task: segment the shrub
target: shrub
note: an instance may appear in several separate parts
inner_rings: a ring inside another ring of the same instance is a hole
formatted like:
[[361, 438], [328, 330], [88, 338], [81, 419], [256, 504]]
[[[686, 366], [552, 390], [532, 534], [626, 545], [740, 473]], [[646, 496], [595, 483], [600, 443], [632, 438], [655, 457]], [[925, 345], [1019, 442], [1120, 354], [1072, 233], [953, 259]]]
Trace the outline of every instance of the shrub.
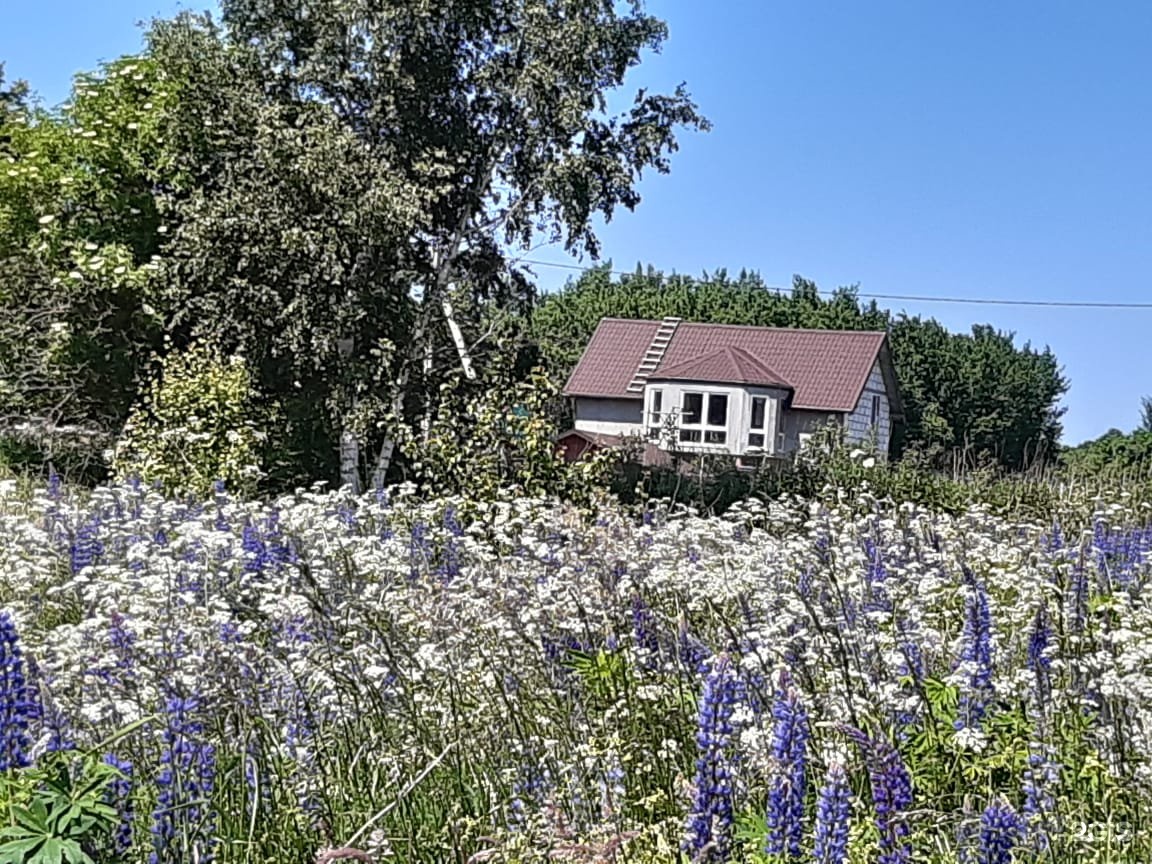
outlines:
[[530, 497], [557, 496], [584, 506], [600, 498], [615, 456], [607, 451], [576, 462], [567, 462], [557, 450], [555, 425], [550, 418], [550, 410], [558, 399], [559, 388], [541, 369], [534, 370], [525, 381], [517, 380], [511, 371], [497, 366], [487, 377], [477, 395], [465, 394], [452, 383], [442, 386], [439, 403], [424, 432], [406, 428], [402, 434], [403, 449], [413, 456], [411, 465], [423, 486], [440, 494], [459, 494], [470, 500], [492, 501], [501, 490]]
[[195, 344], [184, 351], [168, 354], [142, 400], [134, 407], [113, 455], [113, 472], [119, 478], [135, 477], [160, 484], [174, 492], [205, 495], [218, 480], [242, 492], [252, 492], [260, 475], [260, 444], [264, 437], [262, 420], [268, 419], [260, 407], [247, 363], [239, 356], [223, 358], [210, 344]]

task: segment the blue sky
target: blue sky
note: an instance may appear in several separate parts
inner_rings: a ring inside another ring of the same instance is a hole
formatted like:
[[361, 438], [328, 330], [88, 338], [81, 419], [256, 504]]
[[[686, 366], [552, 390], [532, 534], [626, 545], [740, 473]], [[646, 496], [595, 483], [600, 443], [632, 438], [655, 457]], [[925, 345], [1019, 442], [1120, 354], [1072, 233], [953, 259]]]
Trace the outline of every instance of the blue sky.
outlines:
[[[634, 85], [668, 89], [684, 79], [715, 127], [711, 134], [686, 136], [669, 175], [644, 180], [642, 205], [603, 228], [604, 252], [620, 270], [651, 263], [667, 271], [757, 269], [771, 285], [787, 285], [797, 272], [827, 288], [859, 282], [861, 291], [889, 294], [1051, 300], [1152, 301], [1152, 65], [1147, 49], [1152, 3], [924, 3], [919, 1], [855, 3], [652, 0], [650, 9], [668, 21], [672, 38], [634, 74]], [[1071, 443], [1137, 423], [1140, 396], [1152, 393], [1152, 310], [1042, 309], [903, 302], [886, 305], [934, 317], [954, 330], [986, 322], [1055, 351], [1073, 385], [1066, 399], [1065, 439]], [[66, 97], [70, 75], [140, 46], [139, 20], [203, 4], [149, 0], [6, 0], [0, 50], [10, 76], [25, 78], [52, 104]], [[570, 272], [544, 266], [536, 269], [545, 287], [562, 285]], [[570, 261], [558, 250], [539, 250], [533, 257], [552, 262]]]

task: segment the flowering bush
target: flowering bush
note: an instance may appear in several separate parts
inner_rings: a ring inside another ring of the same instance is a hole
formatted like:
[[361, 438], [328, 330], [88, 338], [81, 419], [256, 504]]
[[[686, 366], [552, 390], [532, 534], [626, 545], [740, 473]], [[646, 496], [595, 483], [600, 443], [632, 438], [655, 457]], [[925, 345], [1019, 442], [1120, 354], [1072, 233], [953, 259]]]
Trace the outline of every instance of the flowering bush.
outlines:
[[1152, 609], [1147, 602], [1152, 543], [1141, 509], [1122, 502], [1071, 502], [1063, 525], [1016, 524], [978, 507], [950, 516], [862, 497], [747, 503], [718, 520], [658, 507], [640, 515], [605, 507], [592, 518], [558, 503], [520, 497], [420, 500], [406, 487], [356, 498], [315, 488], [265, 503], [239, 501], [219, 486], [203, 499], [171, 500], [140, 483], [101, 488], [82, 498], [52, 486], [31, 497], [0, 483], [0, 709], [6, 714], [5, 777], [19, 777], [63, 751], [95, 753], [111, 768], [103, 793], [110, 814], [102, 861], [301, 862], [311, 860], [498, 861], [866, 861], [1149, 860], [1152, 850], [1145, 814], [1152, 800]]
[[237, 488], [253, 491], [260, 474], [260, 444], [264, 437], [261, 428], [269, 412], [260, 410], [248, 365], [242, 357], [223, 358], [211, 345], [195, 344], [185, 351], [169, 353], [144, 399], [135, 406], [113, 453], [112, 466], [117, 477], [143, 477], [177, 493], [207, 494], [215, 481], [222, 479]]

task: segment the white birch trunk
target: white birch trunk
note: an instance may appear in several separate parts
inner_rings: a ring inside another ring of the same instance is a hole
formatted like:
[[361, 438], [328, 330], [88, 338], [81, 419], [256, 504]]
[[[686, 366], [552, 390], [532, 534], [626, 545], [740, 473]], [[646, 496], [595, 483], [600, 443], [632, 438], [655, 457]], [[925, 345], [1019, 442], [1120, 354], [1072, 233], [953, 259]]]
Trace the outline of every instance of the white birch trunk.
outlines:
[[[430, 380], [433, 367], [433, 347], [430, 339], [425, 342], [423, 348], [422, 371], [422, 379], [425, 383]], [[431, 416], [432, 408], [427, 403], [424, 407], [421, 424], [422, 439], [426, 445], [430, 438], [431, 420]]]
[[[345, 417], [341, 428], [339, 444], [340, 485], [350, 487], [353, 494], [358, 494], [362, 491], [360, 479], [359, 464], [360, 452], [359, 441], [351, 425], [349, 417]], [[338, 349], [343, 361], [348, 361], [354, 348], [354, 340], [349, 338], [338, 341]], [[352, 397], [348, 409], [349, 415], [353, 414], [357, 406], [356, 398]]]
[[444, 314], [453, 340], [456, 347], [465, 376], [469, 380], [475, 380], [475, 373], [467, 346], [460, 328], [454, 317], [454, 312], [449, 299], [445, 297], [442, 304]]

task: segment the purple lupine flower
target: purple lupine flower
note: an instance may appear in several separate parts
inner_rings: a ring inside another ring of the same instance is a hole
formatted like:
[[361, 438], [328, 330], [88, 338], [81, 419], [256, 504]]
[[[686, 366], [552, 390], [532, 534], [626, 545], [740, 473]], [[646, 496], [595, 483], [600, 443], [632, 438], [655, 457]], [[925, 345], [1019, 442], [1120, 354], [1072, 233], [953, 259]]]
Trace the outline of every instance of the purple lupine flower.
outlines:
[[1050, 849], [1050, 837], [1055, 809], [1054, 791], [1059, 781], [1060, 766], [1054, 761], [1052, 748], [1037, 742], [1032, 742], [1029, 746], [1028, 766], [1023, 773], [1024, 802], [1020, 827], [1035, 852], [1043, 854]]
[[1046, 606], [1042, 606], [1037, 609], [1029, 639], [1027, 663], [1029, 669], [1038, 674], [1042, 670], [1048, 670], [1051, 665], [1051, 659], [1046, 653], [1051, 636], [1051, 628], [1049, 624]]
[[550, 794], [553, 784], [550, 772], [540, 759], [528, 759], [521, 767], [513, 784], [513, 797], [510, 804], [511, 816], [510, 822], [513, 829], [522, 829], [526, 827], [528, 811], [540, 808]]
[[355, 534], [358, 528], [359, 521], [353, 504], [349, 502], [344, 502], [338, 507], [337, 512], [338, 518], [344, 525], [349, 534]]
[[118, 612], [113, 612], [110, 617], [109, 644], [116, 659], [115, 668], [121, 677], [121, 681], [135, 677], [134, 668], [134, 648], [136, 640], [135, 634], [126, 627], [127, 618]]
[[987, 807], [982, 816], [977, 857], [977, 864], [1009, 864], [1012, 860], [1012, 850], [1020, 838], [1020, 820], [1017, 814], [1009, 804], [1001, 800], [996, 800]]
[[814, 571], [812, 567], [805, 567], [801, 572], [797, 580], [797, 593], [803, 599], [810, 599], [813, 582]]
[[875, 822], [879, 835], [879, 864], [908, 864], [912, 851], [906, 839], [910, 831], [907, 821], [907, 812], [912, 803], [912, 787], [911, 778], [898, 751], [887, 738], [880, 736], [870, 737], [859, 729], [843, 725], [842, 730], [862, 751], [866, 760], [872, 792]]
[[118, 856], [124, 856], [132, 846], [133, 826], [135, 815], [131, 797], [133, 768], [131, 762], [108, 752], [103, 759], [106, 764], [116, 769], [119, 775], [110, 782], [106, 791], [106, 802], [115, 809], [117, 814], [117, 825], [114, 835], [114, 847]]
[[1050, 676], [1051, 660], [1048, 650], [1051, 639], [1051, 630], [1046, 607], [1041, 605], [1037, 611], [1029, 637], [1027, 656], [1027, 665], [1034, 675], [1035, 693], [1038, 708], [1042, 709], [1047, 704], [1051, 691], [1051, 680]]
[[877, 611], [890, 612], [894, 609], [886, 588], [888, 573], [878, 546], [870, 537], [864, 540], [867, 563], [865, 574], [865, 584], [868, 598], [863, 605], [862, 611], [867, 612]]
[[445, 509], [442, 519], [442, 523], [447, 536], [440, 553], [440, 559], [436, 574], [446, 583], [456, 578], [461, 572], [460, 538], [464, 537], [465, 531], [459, 519], [455, 506], [449, 505]]
[[734, 752], [734, 731], [732, 718], [737, 698], [737, 677], [726, 654], [721, 654], [716, 659], [705, 681], [700, 701], [696, 736], [698, 752], [694, 782], [694, 797], [683, 848], [693, 861], [726, 861], [729, 855], [734, 814], [732, 779]]
[[807, 758], [806, 748], [810, 732], [806, 712], [785, 670], [781, 675], [772, 710], [774, 725], [772, 749], [773, 753], [774, 769], [769, 795], [767, 852], [772, 855], [786, 855], [791, 858], [799, 858], [801, 853]]
[[241, 547], [244, 554], [244, 571], [251, 573], [261, 573], [269, 562], [266, 545], [254, 525], [249, 521], [243, 526]]
[[426, 565], [431, 556], [431, 547], [427, 537], [427, 526], [421, 522], [417, 522], [411, 527], [409, 547], [409, 561], [410, 565], [409, 580], [413, 582], [419, 578], [422, 566]]
[[844, 765], [833, 761], [828, 768], [824, 784], [820, 791], [817, 804], [814, 855], [816, 864], [845, 864], [848, 859], [848, 848], [851, 806], [851, 793]]
[[68, 734], [69, 722], [52, 698], [45, 681], [33, 658], [29, 656], [24, 658], [27, 666], [27, 696], [30, 726], [38, 727], [39, 742], [47, 753], [67, 751], [75, 749], [75, 743]]
[[989, 610], [987, 592], [966, 567], [965, 580], [968, 588], [965, 604], [965, 620], [962, 637], [961, 663], [966, 666], [966, 678], [962, 687], [955, 726], [957, 730], [968, 728], [979, 729], [994, 696], [992, 677], [991, 619]]
[[156, 782], [159, 792], [157, 805], [152, 815], [152, 833], [153, 850], [149, 859], [150, 864], [182, 864], [191, 860], [207, 864], [213, 859], [214, 835], [214, 815], [208, 806], [215, 783], [215, 752], [213, 746], [204, 740], [202, 723], [197, 719], [201, 706], [195, 697], [186, 699], [173, 696], [165, 704], [166, 724], [163, 735], [164, 749], [161, 756], [162, 770]]
[[104, 548], [99, 538], [99, 518], [94, 515], [86, 521], [76, 531], [70, 547], [70, 559], [71, 569], [74, 574], [95, 563], [104, 552]]
[[27, 683], [19, 637], [14, 621], [8, 612], [0, 610], [0, 773], [27, 767], [30, 763], [29, 756], [30, 741], [29, 730], [31, 723], [39, 716], [38, 706]]
[[638, 650], [645, 652], [649, 663], [659, 649], [659, 642], [655, 631], [652, 612], [639, 593], [632, 596], [631, 610], [633, 637], [633, 643]]
[[54, 467], [50, 467], [47, 486], [47, 493], [50, 500], [57, 502], [62, 498], [62, 488], [61, 479]]
[[691, 635], [685, 618], [681, 617], [678, 627], [677, 648], [677, 656], [683, 668], [694, 675], [703, 672], [711, 653], [702, 642]]

